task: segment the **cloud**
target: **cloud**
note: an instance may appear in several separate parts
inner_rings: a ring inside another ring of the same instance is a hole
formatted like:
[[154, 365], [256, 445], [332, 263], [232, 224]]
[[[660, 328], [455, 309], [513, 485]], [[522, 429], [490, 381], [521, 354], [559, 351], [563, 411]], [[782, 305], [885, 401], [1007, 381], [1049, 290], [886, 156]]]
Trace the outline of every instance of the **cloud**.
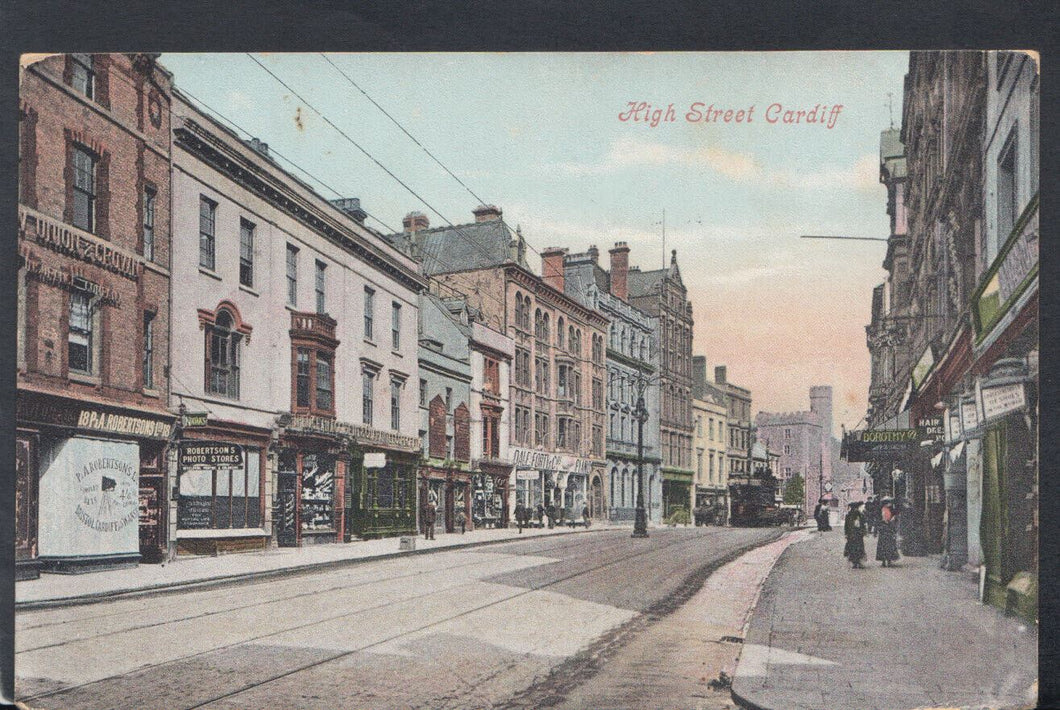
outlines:
[[878, 189], [878, 159], [875, 153], [863, 154], [853, 165], [825, 167], [813, 172], [767, 168], [761, 165], [753, 154], [729, 150], [715, 146], [685, 147], [623, 135], [613, 143], [604, 159], [596, 163], [564, 162], [558, 164], [559, 170], [573, 176], [603, 175], [641, 167], [681, 166], [708, 169], [737, 183], [770, 185], [775, 187], [829, 190], [841, 188], [852, 188], [861, 191]]

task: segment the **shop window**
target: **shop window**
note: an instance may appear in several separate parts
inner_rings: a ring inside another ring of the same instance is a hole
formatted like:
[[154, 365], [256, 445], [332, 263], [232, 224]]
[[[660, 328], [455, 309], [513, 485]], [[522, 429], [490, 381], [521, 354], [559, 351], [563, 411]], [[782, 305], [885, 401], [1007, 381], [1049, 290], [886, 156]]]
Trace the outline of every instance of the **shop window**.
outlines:
[[199, 266], [211, 271], [215, 270], [215, 246], [216, 212], [217, 204], [204, 196], [200, 196], [200, 217]]
[[240, 352], [241, 334], [235, 331], [233, 317], [225, 308], [217, 312], [215, 322], [207, 329], [207, 376], [206, 393], [219, 395], [238, 400], [240, 391]]
[[304, 532], [328, 532], [334, 530], [334, 494], [335, 458], [331, 456], [312, 454], [306, 454], [302, 456], [301, 527]]
[[88, 283], [81, 279], [75, 279], [75, 289], [71, 291], [68, 336], [68, 367], [71, 372], [87, 375], [94, 375], [97, 369], [98, 359], [96, 351], [99, 341], [97, 309]]
[[156, 189], [149, 187], [145, 187], [143, 194], [143, 222], [142, 227], [143, 249], [143, 255], [146, 261], [154, 261], [155, 257], [155, 227], [156, 205]]
[[94, 232], [96, 228], [97, 216], [97, 156], [81, 146], [74, 146], [73, 153], [74, 182], [73, 187], [73, 208], [72, 213], [74, 226], [88, 232]]
[[245, 219], [241, 219], [240, 226], [240, 246], [239, 279], [240, 284], [249, 288], [254, 287], [254, 237], [255, 225]]
[[212, 529], [261, 528], [260, 453], [258, 449], [247, 448], [244, 452], [244, 464], [237, 468], [197, 469], [184, 470], [180, 474], [178, 508], [178, 528], [183, 529]]
[[94, 99], [96, 91], [96, 76], [94, 60], [91, 54], [79, 53], [72, 53], [71, 58], [71, 84], [74, 90], [89, 99]]

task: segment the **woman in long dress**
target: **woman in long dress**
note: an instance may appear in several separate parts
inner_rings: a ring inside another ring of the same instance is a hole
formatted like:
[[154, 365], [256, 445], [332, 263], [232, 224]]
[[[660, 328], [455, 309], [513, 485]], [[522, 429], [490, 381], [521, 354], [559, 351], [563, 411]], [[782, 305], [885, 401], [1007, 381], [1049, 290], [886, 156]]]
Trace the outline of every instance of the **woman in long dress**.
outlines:
[[863, 568], [862, 562], [866, 557], [864, 543], [865, 526], [864, 518], [859, 509], [863, 503], [856, 501], [849, 504], [849, 511], [845, 518], [844, 529], [846, 540], [844, 555], [852, 564], [853, 568]]
[[893, 562], [899, 559], [897, 539], [897, 511], [892, 498], [884, 498], [881, 502], [879, 529], [876, 552], [876, 559], [881, 562], [883, 567], [892, 566]]

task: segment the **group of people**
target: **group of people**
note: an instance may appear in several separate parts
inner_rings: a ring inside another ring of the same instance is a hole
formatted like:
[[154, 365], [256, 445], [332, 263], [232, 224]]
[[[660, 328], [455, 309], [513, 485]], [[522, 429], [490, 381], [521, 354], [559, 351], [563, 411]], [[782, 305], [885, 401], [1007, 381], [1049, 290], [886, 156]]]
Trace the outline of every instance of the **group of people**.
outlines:
[[849, 504], [849, 509], [844, 522], [844, 532], [846, 540], [844, 555], [852, 564], [853, 568], [863, 568], [862, 561], [866, 559], [864, 538], [868, 531], [877, 536], [876, 560], [881, 562], [883, 567], [890, 567], [899, 558], [897, 536], [899, 508], [890, 496], [879, 499], [873, 497], [865, 504], [866, 510], [863, 514], [861, 508], [864, 502], [856, 501]]

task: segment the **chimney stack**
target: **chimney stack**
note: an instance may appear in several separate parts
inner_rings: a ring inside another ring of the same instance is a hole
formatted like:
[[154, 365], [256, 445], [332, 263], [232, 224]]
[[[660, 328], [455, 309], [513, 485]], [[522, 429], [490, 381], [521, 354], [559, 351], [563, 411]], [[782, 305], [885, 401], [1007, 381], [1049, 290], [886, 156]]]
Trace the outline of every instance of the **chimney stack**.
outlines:
[[542, 264], [542, 277], [546, 284], [563, 293], [565, 284], [564, 273], [565, 269], [564, 264], [564, 258], [568, 251], [566, 248], [550, 247], [541, 252]]
[[725, 365], [715, 366], [715, 374], [714, 378], [716, 383], [721, 384], [725, 384], [726, 382], [727, 369]]
[[363, 225], [368, 214], [361, 208], [360, 198], [351, 197], [331, 200], [331, 203], [340, 210], [348, 215], [352, 218], [359, 224]]
[[476, 222], [483, 222], [495, 220], [500, 220], [502, 215], [502, 210], [494, 205], [481, 205], [473, 210]]
[[614, 247], [609, 251], [610, 257], [610, 293], [624, 302], [628, 300], [628, 287], [629, 255], [630, 249], [626, 242], [616, 242]]
[[701, 391], [705, 387], [707, 368], [705, 356], [693, 356], [692, 362], [693, 385], [696, 391]]
[[407, 214], [403, 219], [404, 232], [411, 234], [423, 229], [429, 228], [429, 220], [427, 216], [418, 211], [414, 211]]
[[595, 245], [591, 245], [587, 251], [588, 254], [594, 264], [598, 264], [599, 256], [599, 251]]

